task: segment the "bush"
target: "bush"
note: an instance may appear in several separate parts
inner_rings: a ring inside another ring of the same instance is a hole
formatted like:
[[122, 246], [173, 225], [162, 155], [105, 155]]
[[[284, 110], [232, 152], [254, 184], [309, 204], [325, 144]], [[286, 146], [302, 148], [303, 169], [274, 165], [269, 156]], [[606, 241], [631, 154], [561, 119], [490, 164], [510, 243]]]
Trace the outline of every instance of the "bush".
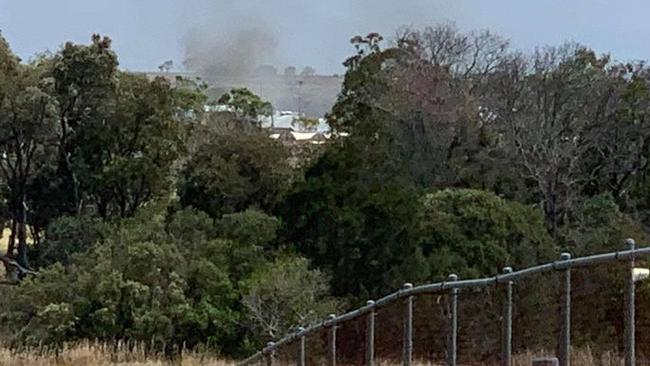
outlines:
[[34, 257], [36, 257], [34, 263], [38, 267], [50, 265], [57, 262], [67, 265], [71, 262], [73, 255], [86, 252], [99, 240], [106, 235], [105, 230], [108, 228], [98, 220], [86, 217], [61, 216], [48, 225], [45, 239], [35, 249]]
[[561, 234], [565, 249], [577, 256], [625, 249], [624, 242], [626, 238], [633, 238], [639, 243], [647, 242], [650, 238], [642, 224], [636, 222], [628, 215], [621, 211], [614, 198], [609, 192], [583, 200], [574, 219], [562, 228]]
[[[166, 344], [170, 347], [185, 344], [189, 347], [201, 344], [219, 345], [232, 336], [239, 316], [235, 308], [237, 296], [221, 258], [217, 253], [222, 242], [201, 231], [210, 228], [206, 226], [196, 226], [191, 247], [179, 239], [181, 233], [165, 231], [164, 216], [149, 208], [135, 218], [126, 220], [114, 226], [112, 232], [85, 255], [74, 257], [67, 267], [57, 264], [42, 270], [39, 276], [25, 281], [10, 291], [1, 300], [3, 308], [3, 322], [15, 331], [12, 341], [16, 344], [60, 344], [64, 341], [91, 339], [106, 341], [118, 339]], [[171, 228], [188, 227], [187, 223], [201, 221], [201, 215], [193, 216], [183, 211], [172, 220]], [[61, 324], [55, 320], [66, 319]]]
[[555, 258], [556, 251], [546, 230], [542, 212], [538, 209], [515, 202], [505, 200], [490, 192], [468, 189], [446, 189], [426, 195], [423, 200], [424, 208], [421, 249], [428, 260], [434, 273], [440, 276], [462, 269], [460, 274], [464, 277], [475, 277], [499, 273], [504, 266], [522, 268]]
[[257, 339], [273, 340], [278, 339], [302, 326], [307, 327], [323, 320], [329, 313], [336, 313], [341, 305], [329, 295], [329, 278], [319, 270], [309, 270], [309, 263], [305, 258], [290, 256], [286, 256], [257, 269], [244, 284], [243, 304], [246, 308], [246, 316], [253, 329]]
[[294, 174], [288, 163], [289, 155], [285, 148], [278, 142], [261, 133], [239, 133], [225, 135], [215, 134], [209, 142], [200, 144], [185, 165], [180, 177], [179, 192], [182, 205], [195, 207], [202, 210], [214, 218], [219, 218], [224, 214], [239, 212], [251, 207], [270, 210], [277, 204], [280, 194], [283, 193]]
[[244, 211], [225, 215], [218, 221], [217, 226], [220, 237], [238, 241], [239, 242], [254, 246], [264, 246], [276, 240], [278, 230], [280, 226], [280, 220], [259, 210], [253, 209], [248, 209]]

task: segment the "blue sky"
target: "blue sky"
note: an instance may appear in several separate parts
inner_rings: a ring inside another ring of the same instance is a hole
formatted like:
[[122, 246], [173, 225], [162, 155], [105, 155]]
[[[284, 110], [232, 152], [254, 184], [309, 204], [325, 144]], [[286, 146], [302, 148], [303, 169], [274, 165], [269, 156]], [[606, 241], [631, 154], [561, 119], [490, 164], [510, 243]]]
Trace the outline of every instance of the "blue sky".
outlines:
[[353, 51], [347, 42], [352, 35], [374, 31], [389, 35], [400, 25], [420, 26], [452, 21], [465, 30], [488, 28], [512, 41], [513, 46], [527, 50], [537, 45], [558, 44], [566, 40], [579, 41], [601, 52], [610, 52], [617, 59], [650, 59], [650, 23], [646, 19], [650, 9], [650, 2], [638, 0], [618, 1], [592, 0], [449, 0], [328, 0], [73, 0], [0, 0], [0, 28], [16, 53], [26, 60], [34, 54], [48, 49], [53, 51], [66, 41], [87, 42], [95, 32], [111, 36], [122, 67], [131, 70], [151, 70], [168, 58], [181, 65], [188, 35], [198, 33], [207, 38], [227, 38], [235, 29], [254, 26], [272, 34], [276, 38], [277, 48], [263, 60], [280, 66], [293, 65], [300, 66], [311, 65], [323, 73], [342, 72], [341, 61]]

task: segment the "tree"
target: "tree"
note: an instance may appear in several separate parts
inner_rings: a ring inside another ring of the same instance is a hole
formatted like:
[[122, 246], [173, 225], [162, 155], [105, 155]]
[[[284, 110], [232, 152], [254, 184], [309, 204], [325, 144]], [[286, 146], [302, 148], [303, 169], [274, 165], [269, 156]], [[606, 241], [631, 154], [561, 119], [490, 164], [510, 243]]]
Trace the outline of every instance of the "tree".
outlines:
[[49, 177], [56, 182], [56, 195], [66, 196], [68, 204], [60, 208], [62, 212], [79, 213], [84, 203], [84, 199], [74, 161], [79, 137], [89, 125], [101, 125], [107, 116], [115, 109], [118, 59], [116, 55], [110, 48], [112, 39], [94, 34], [90, 45], [76, 45], [69, 42], [49, 61], [50, 75], [53, 79], [56, 98], [59, 106], [58, 121], [58, 167], [55, 177]]
[[[393, 47], [382, 49], [382, 37], [376, 34], [352, 38], [358, 53], [345, 61], [348, 68], [340, 96], [328, 117], [328, 123], [338, 131], [350, 133], [357, 144], [374, 145], [372, 151], [385, 151], [384, 169], [400, 165], [404, 183], [419, 188], [441, 187], [464, 184], [457, 161], [472, 162], [478, 154], [472, 148], [477, 141], [484, 142], [478, 137], [481, 132], [471, 111], [473, 106], [469, 80], [473, 74], [469, 72], [461, 74], [455, 72], [460, 66], [452, 67], [431, 56], [427, 48], [437, 49], [433, 39], [428, 38], [428, 45], [418, 33], [406, 33]], [[461, 37], [453, 33], [446, 38], [435, 39], [442, 46]], [[480, 47], [475, 50], [468, 48], [465, 52], [473, 51], [480, 56], [487, 51]]]
[[292, 122], [292, 126], [297, 126], [306, 131], [315, 131], [317, 128], [320, 122], [318, 118], [313, 118], [309, 117], [301, 116], [302, 117], [294, 118]]
[[342, 90], [336, 103], [327, 119], [337, 134], [348, 133], [346, 137], [336, 138], [306, 171], [304, 181], [297, 181], [280, 208], [282, 221], [286, 223], [284, 236], [303, 255], [332, 276], [332, 288], [335, 295], [365, 298], [382, 295], [407, 281], [416, 282], [425, 278], [426, 274], [409, 271], [406, 279], [404, 269], [416, 268], [423, 263], [418, 255], [418, 216], [421, 211], [418, 194], [409, 174], [409, 165], [399, 154], [402, 146], [395, 143], [395, 129], [398, 124], [387, 89], [391, 86], [389, 76], [403, 50], [392, 48], [383, 51], [380, 46], [381, 37], [375, 33], [364, 38], [356, 37], [352, 40], [358, 52], [346, 61], [347, 71]]
[[78, 132], [74, 142], [77, 146], [72, 157], [73, 167], [81, 188], [87, 198], [96, 206], [101, 217], [117, 216], [124, 217], [131, 216], [143, 204], [167, 193], [171, 187], [172, 166], [184, 151], [184, 130], [180, 121], [188, 107], [177, 93], [162, 77], [149, 82], [145, 77], [126, 74], [118, 74], [119, 85], [116, 91], [115, 109], [100, 122], [86, 124], [83, 130]]
[[416, 185], [426, 188], [433, 187], [442, 188], [452, 186], [493, 190], [512, 198], [521, 199], [523, 188], [518, 172], [513, 172], [507, 160], [507, 155], [500, 146], [501, 134], [492, 130], [489, 119], [490, 115], [483, 112], [491, 97], [490, 86], [491, 76], [512, 58], [512, 52], [508, 47], [508, 41], [486, 30], [463, 33], [453, 24], [444, 24], [419, 30], [406, 27], [398, 31], [396, 45], [401, 50], [397, 65], [391, 75], [392, 82], [387, 104], [394, 109], [396, 123], [392, 130], [401, 154]]
[[[137, 341], [172, 353], [180, 350], [183, 345], [190, 347], [202, 344], [219, 349], [233, 334], [238, 316], [235, 306], [237, 296], [214, 248], [220, 244], [209, 232], [200, 233], [206, 226], [195, 226], [191, 237], [199, 240], [189, 243], [182, 239], [188, 237], [189, 222], [201, 222], [201, 218], [187, 216], [172, 218], [171, 231], [165, 229], [165, 207], [151, 205], [134, 217], [117, 223], [109, 230], [110, 234], [84, 256], [75, 256], [68, 267], [56, 264], [40, 271], [39, 276], [10, 290], [0, 300], [3, 311], [2, 323], [15, 331], [12, 341], [16, 344], [45, 344], [55, 346], [63, 342], [85, 339]], [[184, 227], [184, 232], [175, 231]]]
[[611, 191], [583, 199], [578, 204], [578, 209], [571, 221], [562, 226], [562, 237], [567, 250], [576, 256], [582, 256], [605, 252], [621, 250], [626, 239], [633, 238], [638, 242], [644, 242], [648, 240], [648, 235], [643, 225], [635, 221], [627, 214], [622, 212]]
[[610, 191], [621, 209], [639, 215], [645, 211], [644, 187], [647, 183], [647, 174], [650, 155], [650, 121], [647, 116], [650, 109], [650, 95], [647, 81], [649, 72], [648, 68], [642, 64], [614, 64], [608, 67], [608, 74], [611, 81], [611, 92], [615, 94], [616, 102], [615, 111], [598, 125], [591, 129], [590, 136], [594, 141], [583, 156], [584, 174], [588, 176], [584, 187], [584, 194], [592, 195]]
[[244, 211], [225, 215], [215, 223], [216, 229], [220, 238], [226, 239], [220, 249], [221, 257], [225, 260], [224, 264], [229, 270], [231, 280], [238, 286], [256, 270], [266, 265], [273, 256], [278, 240], [277, 233], [280, 226], [280, 220], [255, 209], [248, 209]]
[[[477, 159], [478, 151], [492, 143], [478, 122], [471, 98], [467, 97], [475, 73], [483, 77], [491, 72], [493, 63], [491, 52], [502, 49], [500, 40], [487, 34], [477, 34], [474, 41], [467, 41], [454, 67], [439, 54], [429, 56], [437, 47], [431, 43], [431, 51], [421, 51], [418, 39], [404, 40], [393, 48], [381, 49], [382, 36], [371, 34], [366, 37], [352, 38], [358, 53], [346, 61], [347, 71], [341, 93], [327, 120], [336, 131], [350, 133], [344, 138], [336, 139], [319, 159], [306, 171], [305, 180], [296, 183], [282, 207], [282, 218], [286, 225], [286, 237], [304, 255], [333, 276], [333, 291], [340, 296], [377, 296], [392, 290], [403, 282], [418, 282], [445, 275], [444, 271], [460, 267], [474, 274], [485, 274], [500, 270], [498, 258], [505, 261], [511, 256], [519, 263], [531, 263], [538, 258], [532, 251], [526, 262], [523, 254], [506, 246], [509, 235], [517, 236], [515, 240], [532, 240], [527, 249], [549, 249], [544, 227], [537, 225], [520, 233], [492, 232], [494, 243], [476, 251], [493, 251], [490, 258], [471, 257], [471, 242], [486, 238], [472, 239], [470, 235], [457, 238], [459, 245], [469, 242], [467, 249], [446, 246], [454, 240], [437, 238], [425, 221], [432, 218], [420, 196], [421, 190], [465, 184], [460, 177], [469, 175], [459, 170], [463, 163]], [[515, 219], [517, 214], [541, 224], [538, 215], [512, 204], [501, 214], [500, 223], [490, 223], [494, 228]], [[442, 45], [451, 40], [463, 41], [463, 37], [453, 34], [435, 40]], [[466, 60], [481, 66], [461, 65]]]
[[237, 118], [254, 125], [259, 125], [259, 116], [269, 116], [272, 112], [272, 104], [263, 100], [246, 88], [236, 88], [227, 93], [222, 95], [218, 101], [221, 104], [227, 105], [232, 108]]
[[165, 72], [166, 73], [170, 71], [173, 67], [173, 62], [172, 60], [168, 60], [159, 65], [158, 67], [161, 72]]
[[607, 72], [608, 56], [598, 58], [593, 51], [577, 45], [566, 45], [562, 47], [538, 50], [530, 61], [514, 59], [503, 72], [497, 73], [493, 82], [493, 103], [487, 109], [496, 118], [494, 122], [506, 137], [506, 142], [512, 156], [516, 156], [524, 174], [536, 184], [540, 202], [543, 206], [550, 232], [556, 237], [561, 224], [574, 208], [574, 203], [588, 181], [590, 173], [584, 171], [584, 160], [587, 153], [596, 149], [597, 140], [595, 131], [614, 115], [615, 96], [613, 83]]
[[255, 131], [250, 133], [238, 132], [231, 134], [212, 134], [205, 143], [198, 146], [196, 151], [189, 159], [182, 170], [179, 185], [179, 194], [181, 202], [184, 206], [191, 206], [207, 212], [211, 217], [218, 218], [225, 214], [238, 212], [251, 208], [257, 208], [267, 211], [275, 207], [281, 195], [292, 181], [293, 173], [288, 161], [288, 153], [282, 144], [261, 133]]
[[309, 269], [309, 263], [305, 258], [287, 256], [279, 258], [274, 262], [257, 269], [245, 283], [244, 288], [243, 302], [247, 311], [247, 317], [259, 338], [263, 340], [269, 340], [278, 339], [296, 330], [301, 326], [306, 327], [322, 321], [328, 314], [335, 313], [339, 310], [341, 304], [329, 295], [329, 288], [328, 279], [321, 271]]
[[[623, 338], [625, 330], [621, 313], [622, 301], [626, 287], [624, 273], [628, 270], [622, 265], [593, 266], [587, 271], [577, 271], [572, 280], [577, 284], [579, 289], [589, 289], [589, 292], [575, 297], [576, 321], [575, 325], [576, 345], [589, 346], [598, 351], [612, 349], [612, 340]], [[626, 239], [632, 237], [639, 243], [647, 242], [649, 238], [645, 227], [620, 210], [613, 193], [608, 192], [583, 199], [577, 203], [577, 209], [571, 220], [563, 225], [561, 233], [566, 249], [576, 256], [582, 256], [622, 250]], [[642, 285], [637, 288], [637, 295], [641, 304], [647, 304], [650, 293], [650, 287]]]
[[277, 232], [280, 227], [280, 220], [261, 211], [254, 209], [248, 209], [244, 211], [225, 215], [216, 224], [219, 235], [221, 237], [256, 246], [263, 246], [273, 242], [277, 237]]
[[[93, 206], [104, 219], [113, 216], [129, 217], [143, 204], [169, 192], [172, 166], [184, 151], [185, 124], [197, 120], [204, 98], [200, 93], [201, 87], [189, 81], [178, 80], [174, 89], [164, 77], [149, 81], [145, 76], [118, 72], [117, 57], [110, 48], [111, 40], [94, 34], [91, 45], [76, 45], [68, 42], [48, 63], [51, 75], [54, 80], [57, 100], [61, 109], [59, 115], [59, 159], [58, 168], [44, 175], [41, 180], [44, 184], [39, 187], [41, 201], [35, 203], [39, 207], [48, 208], [47, 196], [58, 197], [59, 214], [79, 214], [82, 207]], [[41, 226], [47, 225], [47, 218], [42, 218]]]
[[362, 156], [353, 143], [342, 146], [333, 145], [307, 170], [304, 181], [296, 182], [279, 209], [284, 225], [283, 237], [295, 246], [297, 251], [311, 260], [313, 264], [332, 276], [332, 289], [335, 296], [354, 296], [359, 299], [382, 295], [407, 281], [424, 280], [425, 273], [416, 278], [404, 278], [398, 268], [408, 262], [414, 267], [414, 263], [410, 262], [416, 254], [418, 215], [420, 211], [417, 194], [400, 183], [394, 178], [381, 175], [369, 175], [369, 170], [361, 161]]
[[0, 171], [7, 188], [7, 201], [12, 223], [12, 233], [7, 254], [11, 258], [17, 248], [18, 264], [27, 268], [27, 204], [29, 197], [28, 188], [34, 177], [51, 162], [53, 142], [57, 130], [55, 125], [57, 110], [57, 106], [52, 94], [52, 85], [49, 79], [44, 78], [42, 65], [21, 65], [9, 49], [4, 39], [0, 37], [0, 126], [0, 130], [4, 131], [0, 141]]
[[48, 225], [45, 240], [36, 245], [33, 249], [34, 263], [37, 267], [43, 267], [57, 263], [65, 265], [69, 265], [72, 261], [74, 255], [86, 253], [99, 241], [107, 234], [103, 231], [108, 228], [96, 219], [85, 216], [63, 216], [57, 218]]

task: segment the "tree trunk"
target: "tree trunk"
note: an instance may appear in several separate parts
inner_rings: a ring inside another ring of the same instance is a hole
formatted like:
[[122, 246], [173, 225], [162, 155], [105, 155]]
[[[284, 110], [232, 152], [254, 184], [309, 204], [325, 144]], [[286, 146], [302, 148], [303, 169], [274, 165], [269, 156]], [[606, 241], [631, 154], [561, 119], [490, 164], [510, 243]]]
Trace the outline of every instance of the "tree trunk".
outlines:
[[557, 197], [555, 193], [552, 194], [551, 211], [551, 236], [553, 239], [557, 239], [558, 221], [557, 199]]
[[34, 246], [38, 247], [40, 244], [40, 231], [41, 233], [40, 227], [39, 227], [33, 223], [31, 224], [33, 225], [28, 225], [33, 244]]
[[18, 252], [17, 258], [17, 262], [23, 267], [28, 268], [27, 251], [27, 243], [26, 230], [27, 214], [26, 205], [24, 199], [21, 203], [17, 208], [16, 216], [19, 220], [17, 224], [17, 228], [18, 230], [17, 234], [18, 240], [17, 252]]

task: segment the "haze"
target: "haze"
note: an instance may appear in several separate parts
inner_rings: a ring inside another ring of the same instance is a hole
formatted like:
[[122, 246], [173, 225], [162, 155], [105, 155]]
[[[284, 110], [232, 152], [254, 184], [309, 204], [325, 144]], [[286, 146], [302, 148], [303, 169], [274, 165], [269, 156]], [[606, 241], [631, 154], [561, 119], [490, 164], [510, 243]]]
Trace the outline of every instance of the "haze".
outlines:
[[341, 62], [353, 51], [348, 42], [351, 36], [376, 31], [390, 36], [399, 25], [418, 26], [453, 21], [463, 30], [488, 28], [510, 39], [515, 47], [526, 49], [545, 44], [557, 44], [565, 40], [582, 42], [601, 52], [610, 52], [618, 59], [650, 59], [650, 24], [645, 18], [650, 5], [642, 0], [611, 2], [602, 0], [552, 1], [523, 1], [519, 0], [487, 1], [456, 0], [452, 1], [426, 0], [395, 1], [381, 0], [334, 0], [326, 1], [284, 0], [271, 1], [195, 0], [57, 0], [0, 0], [0, 28], [16, 53], [24, 59], [48, 49], [54, 51], [65, 41], [88, 42], [91, 34], [97, 32], [111, 36], [123, 69], [136, 71], [155, 70], [164, 60], [173, 59], [176, 70], [181, 70], [183, 61], [192, 48], [209, 53], [223, 48], [227, 50], [243, 31], [254, 35], [255, 45], [263, 45], [235, 55], [255, 64], [269, 63], [281, 68], [288, 65], [315, 67], [320, 74], [342, 73]]

